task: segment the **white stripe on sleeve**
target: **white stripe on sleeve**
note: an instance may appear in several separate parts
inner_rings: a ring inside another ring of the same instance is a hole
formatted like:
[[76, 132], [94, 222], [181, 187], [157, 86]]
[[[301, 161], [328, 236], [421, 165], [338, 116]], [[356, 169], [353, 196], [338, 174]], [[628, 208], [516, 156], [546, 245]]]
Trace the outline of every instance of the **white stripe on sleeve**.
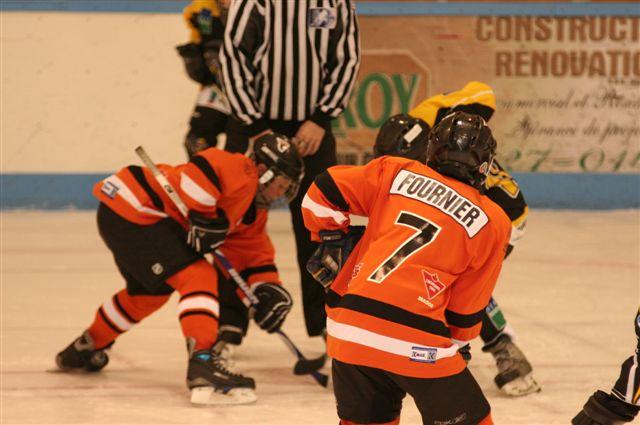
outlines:
[[326, 217], [331, 217], [337, 224], [341, 224], [345, 222], [348, 217], [344, 213], [340, 212], [319, 204], [312, 200], [307, 193], [303, 199], [301, 207], [309, 210], [317, 217], [323, 218]]
[[215, 206], [217, 202], [217, 199], [200, 186], [194, 181], [185, 173], [181, 173], [180, 178], [180, 188], [184, 193], [197, 202], [203, 205], [208, 206]]

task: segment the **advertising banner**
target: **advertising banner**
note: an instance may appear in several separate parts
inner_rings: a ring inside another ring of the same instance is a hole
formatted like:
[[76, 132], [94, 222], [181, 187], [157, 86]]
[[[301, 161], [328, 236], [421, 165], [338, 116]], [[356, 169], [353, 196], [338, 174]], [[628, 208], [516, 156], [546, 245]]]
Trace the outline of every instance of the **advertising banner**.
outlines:
[[415, 17], [362, 17], [360, 21], [362, 33], [362, 63], [358, 81], [347, 110], [335, 124], [341, 162], [353, 163], [368, 160], [378, 127], [391, 115], [408, 110], [430, 95], [459, 89], [470, 80], [482, 81], [493, 87], [499, 108], [490, 123], [499, 145], [499, 157], [506, 166], [517, 172], [594, 173], [635, 173], [640, 171], [640, 17], [518, 17], [514, 16], [446, 17]]

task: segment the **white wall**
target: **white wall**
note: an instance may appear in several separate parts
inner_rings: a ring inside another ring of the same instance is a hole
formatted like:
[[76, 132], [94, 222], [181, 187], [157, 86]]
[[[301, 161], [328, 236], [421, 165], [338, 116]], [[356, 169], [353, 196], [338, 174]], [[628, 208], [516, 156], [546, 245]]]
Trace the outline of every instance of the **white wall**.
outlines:
[[174, 163], [183, 159], [182, 141], [198, 88], [184, 73], [182, 61], [173, 47], [187, 41], [188, 33], [180, 14], [45, 13], [1, 12], [0, 16], [1, 88], [0, 133], [1, 150], [0, 171], [4, 173], [27, 172], [103, 172], [116, 170], [127, 164], [139, 162], [133, 151], [138, 144], [144, 145], [156, 161]]

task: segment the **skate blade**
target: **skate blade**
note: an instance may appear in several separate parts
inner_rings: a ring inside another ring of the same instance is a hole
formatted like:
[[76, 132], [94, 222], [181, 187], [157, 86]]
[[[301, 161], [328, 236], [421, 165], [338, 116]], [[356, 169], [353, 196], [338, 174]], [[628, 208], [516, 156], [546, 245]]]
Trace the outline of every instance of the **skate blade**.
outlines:
[[503, 385], [503, 386], [500, 390], [507, 395], [513, 397], [518, 397], [523, 396], [541, 391], [541, 388], [537, 382], [533, 378], [532, 372], [522, 377], [518, 378], [514, 380]]
[[192, 404], [201, 405], [234, 405], [254, 403], [257, 399], [257, 397], [254, 390], [249, 388], [235, 388], [230, 390], [226, 393], [218, 392], [212, 387], [196, 387], [191, 390], [191, 396], [190, 400]]
[[46, 373], [59, 374], [89, 374], [92, 373], [85, 370], [86, 369], [78, 368], [69, 368], [61, 367], [57, 365], [45, 370]]

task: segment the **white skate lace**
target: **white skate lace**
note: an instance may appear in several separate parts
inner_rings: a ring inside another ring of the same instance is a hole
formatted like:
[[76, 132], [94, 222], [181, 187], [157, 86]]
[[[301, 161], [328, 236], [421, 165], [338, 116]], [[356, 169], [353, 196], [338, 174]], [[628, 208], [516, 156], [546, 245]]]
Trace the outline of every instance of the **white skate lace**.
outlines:
[[214, 355], [212, 356], [212, 360], [214, 364], [220, 372], [222, 372], [227, 375], [232, 377], [245, 378], [242, 374], [236, 373], [232, 371], [228, 368], [226, 360], [223, 358], [218, 354], [219, 355]]

